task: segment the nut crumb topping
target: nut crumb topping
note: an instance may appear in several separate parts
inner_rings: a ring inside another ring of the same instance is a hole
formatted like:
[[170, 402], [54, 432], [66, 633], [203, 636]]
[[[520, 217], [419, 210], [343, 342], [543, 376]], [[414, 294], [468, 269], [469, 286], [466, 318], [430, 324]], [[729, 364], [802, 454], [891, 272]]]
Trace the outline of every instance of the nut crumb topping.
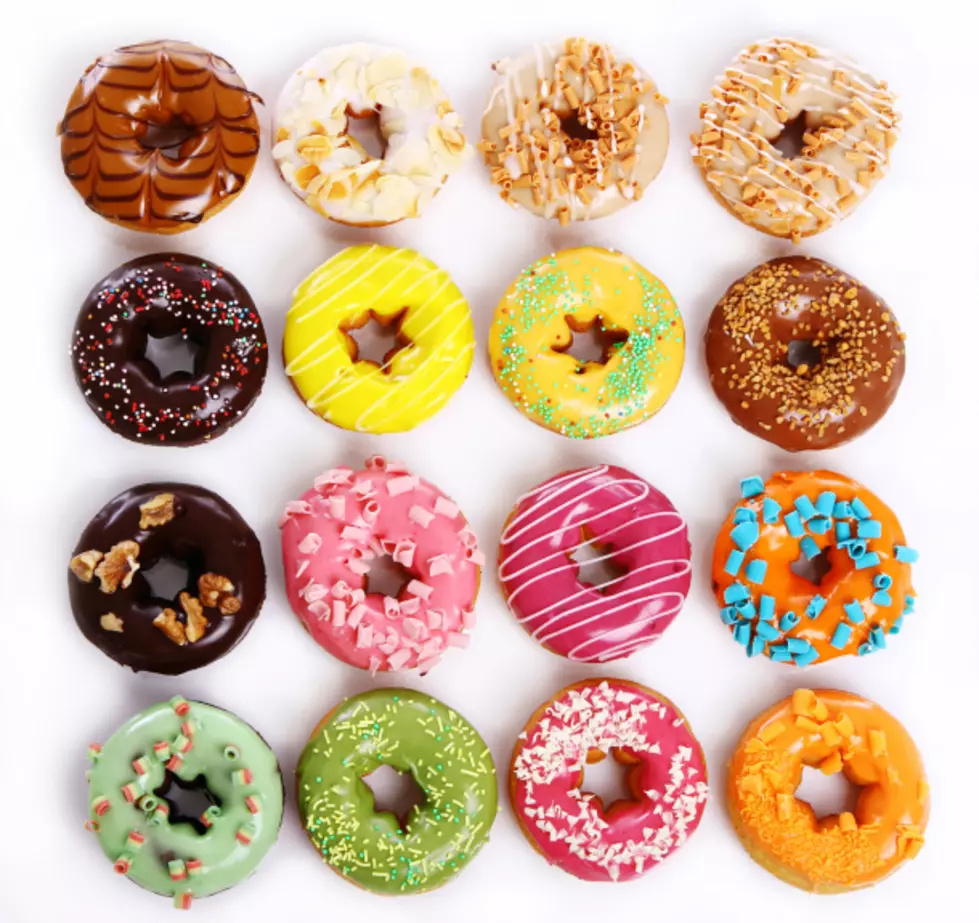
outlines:
[[172, 609], [166, 608], [154, 619], [153, 624], [161, 630], [171, 641], [179, 646], [184, 646], [187, 642], [187, 638], [184, 624], [179, 621], [176, 612]]
[[235, 585], [227, 577], [207, 572], [198, 579], [198, 586], [201, 604], [209, 608], [217, 608], [220, 613], [225, 616], [237, 614], [241, 607], [241, 602], [234, 594]]
[[185, 635], [188, 642], [194, 643], [203, 637], [209, 622], [203, 612], [203, 608], [200, 600], [183, 591], [178, 598], [186, 617]]
[[113, 632], [122, 633], [124, 629], [123, 626], [123, 620], [115, 614], [110, 612], [103, 615], [100, 619], [100, 625], [103, 630]]
[[140, 506], [141, 517], [139, 523], [139, 529], [144, 530], [161, 526], [171, 521], [176, 514], [174, 494], [164, 493], [156, 496]]
[[91, 583], [95, 575], [96, 567], [103, 558], [103, 555], [100, 551], [92, 549], [81, 553], [72, 558], [69, 565], [71, 571], [81, 580], [86, 583]]
[[94, 576], [100, 580], [100, 589], [103, 593], [110, 594], [114, 593], [121, 587], [126, 590], [131, 584], [133, 577], [140, 566], [137, 559], [141, 548], [136, 541], [124, 541], [114, 545], [94, 570]]

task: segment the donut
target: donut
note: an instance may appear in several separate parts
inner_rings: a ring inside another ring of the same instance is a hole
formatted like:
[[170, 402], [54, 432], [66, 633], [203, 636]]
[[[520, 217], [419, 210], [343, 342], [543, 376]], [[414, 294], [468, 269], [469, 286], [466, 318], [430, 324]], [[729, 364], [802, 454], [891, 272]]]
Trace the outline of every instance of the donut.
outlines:
[[[730, 759], [727, 781], [727, 807], [735, 829], [748, 854], [765, 869], [792, 886], [814, 893], [842, 893], [872, 886], [917, 855], [923, 845], [930, 804], [929, 787], [918, 750], [906, 729], [877, 703], [843, 691], [798, 689], [793, 695], [768, 709], [750, 723]], [[854, 810], [818, 818], [810, 804], [795, 795], [807, 766], [829, 775], [840, 772], [860, 791]]]
[[78, 81], [60, 124], [61, 152], [65, 174], [90, 208], [105, 219], [132, 230], [175, 234], [196, 226], [224, 208], [244, 189], [258, 158], [261, 125], [253, 103], [260, 102], [226, 60], [193, 44], [176, 41], [156, 41], [123, 47], [98, 58]]
[[879, 422], [895, 399], [905, 372], [905, 337], [892, 311], [875, 293], [827, 262], [809, 257], [793, 256], [770, 260], [753, 269], [729, 288], [711, 315], [705, 339], [707, 364], [712, 387], [732, 418], [744, 429], [788, 451], [831, 448], [856, 438]]
[[[345, 700], [325, 716], [310, 737], [296, 769], [298, 810], [304, 829], [325, 863], [349, 882], [374, 893], [390, 895], [431, 891], [448, 883], [468, 865], [486, 843], [498, 808], [496, 773], [489, 748], [477, 731], [454, 710], [433, 697], [406, 688], [375, 689]], [[387, 811], [375, 809], [373, 794], [364, 778], [383, 765], [413, 777], [425, 800], [402, 819]]]
[[[176, 908], [189, 910], [192, 899], [209, 896], [232, 887], [253, 873], [277, 839], [283, 815], [284, 785], [275, 754], [253, 728], [229, 712], [214, 706], [178, 697], [153, 706], [126, 721], [103, 745], [90, 745], [89, 819], [85, 827], [94, 833], [115, 871], [151, 892], [172, 897]], [[186, 814], [190, 791], [205, 808], [198, 816]]]
[[[247, 290], [231, 272], [197, 257], [170, 253], [140, 257], [123, 264], [104, 277], [88, 294], [79, 312], [74, 329], [71, 350], [75, 379], [90, 407], [109, 428], [128, 439], [146, 444], [190, 446], [215, 439], [242, 418], [262, 391], [268, 364], [268, 345], [262, 320]], [[164, 340], [179, 337], [196, 351], [192, 370], [163, 375], [148, 357], [149, 340]]]
[[[548, 650], [575, 661], [602, 663], [626, 657], [657, 640], [680, 612], [691, 583], [691, 551], [686, 525], [667, 497], [646, 481], [621, 467], [602, 465], [563, 472], [522, 496], [507, 520], [500, 542], [498, 573], [507, 603], [523, 628]], [[596, 586], [582, 582], [582, 570], [573, 555], [589, 544], [601, 550], [602, 558], [622, 572]]]
[[[319, 267], [299, 285], [286, 319], [283, 352], [287, 375], [310, 410], [337, 426], [360, 432], [385, 433], [410, 430], [438, 412], [465, 381], [471, 368], [475, 342], [469, 305], [446, 271], [413, 250], [372, 244], [348, 247]], [[378, 364], [359, 357], [358, 344], [349, 333], [372, 320], [385, 327], [396, 326], [397, 344]]]
[[[612, 250], [584, 247], [562, 251], [543, 258], [524, 270], [508, 289], [496, 309], [489, 336], [489, 353], [493, 372], [502, 391], [521, 412], [538, 425], [572, 438], [585, 439], [608, 435], [641, 423], [656, 413], [665, 404], [679, 380], [684, 358], [684, 324], [667, 286], [632, 259]], [[579, 360], [569, 352], [575, 335], [591, 331], [599, 336], [605, 347], [601, 362]]]
[[[134, 670], [174, 675], [204, 666], [232, 651], [249, 630], [265, 599], [266, 575], [259, 540], [237, 511], [218, 495], [201, 487], [178, 483], [151, 483], [128, 489], [108, 502], [82, 532], [69, 563], [69, 597], [75, 620], [85, 637], [113, 660]], [[176, 562], [187, 569], [187, 583], [169, 598], [157, 597], [149, 575], [160, 562]]]
[[[713, 196], [733, 215], [755, 229], [774, 236], [797, 240], [822, 232], [852, 212], [888, 170], [891, 149], [898, 139], [900, 117], [894, 110], [896, 98], [887, 87], [860, 66], [829, 51], [793, 39], [775, 38], [750, 45], [725, 71], [700, 109], [701, 129], [692, 135], [692, 156]], [[775, 146], [783, 132], [792, 132], [797, 125], [802, 132], [800, 154], [790, 158]]]
[[[629, 681], [611, 678], [587, 680], [567, 687], [535, 712], [520, 735], [513, 754], [509, 783], [511, 804], [524, 834], [538, 853], [561, 870], [586, 881], [624, 882], [643, 876], [682, 846], [699, 825], [708, 795], [706, 763], [702, 749], [685, 718], [668, 699], [650, 689]], [[585, 766], [610, 756], [628, 769], [630, 797], [605, 806], [598, 795], [582, 790]]]
[[[422, 215], [449, 176], [459, 169], [471, 152], [461, 131], [461, 120], [431, 74], [399, 49], [364, 43], [354, 43], [325, 49], [304, 63], [291, 77], [281, 93], [275, 112], [273, 156], [283, 178], [297, 196], [322, 215], [343, 224], [375, 228]], [[372, 157], [349, 131], [350, 120], [375, 116], [385, 153], [379, 158]]]
[[522, 207], [543, 218], [557, 218], [562, 225], [612, 214], [639, 198], [659, 173], [667, 155], [669, 136], [666, 102], [651, 78], [636, 63], [617, 56], [608, 45], [571, 37], [558, 44], [539, 44], [514, 59], [503, 59], [492, 66], [498, 76], [483, 117], [480, 150], [503, 199], [514, 207]]
[[860, 483], [830, 471], [775, 473], [766, 483], [758, 476], [741, 481], [742, 502], [733, 509], [720, 529], [714, 548], [712, 566], [713, 588], [722, 620], [750, 658], [762, 654], [777, 662], [804, 666], [846, 655], [866, 655], [886, 648], [887, 636], [899, 633], [905, 614], [914, 611], [915, 595], [911, 582], [911, 566], [919, 555], [906, 544], [902, 527], [892, 510]]
[[[425, 674], [449, 648], [467, 648], [484, 557], [477, 547], [476, 538], [456, 504], [432, 484], [410, 473], [403, 465], [372, 456], [360, 472], [342, 466], [326, 471], [300, 499], [288, 503], [280, 523], [287, 597], [295, 613], [316, 642], [343, 662], [372, 673], [414, 668]], [[405, 580], [395, 597], [372, 590], [369, 584], [371, 567], [386, 557], [403, 569]]]

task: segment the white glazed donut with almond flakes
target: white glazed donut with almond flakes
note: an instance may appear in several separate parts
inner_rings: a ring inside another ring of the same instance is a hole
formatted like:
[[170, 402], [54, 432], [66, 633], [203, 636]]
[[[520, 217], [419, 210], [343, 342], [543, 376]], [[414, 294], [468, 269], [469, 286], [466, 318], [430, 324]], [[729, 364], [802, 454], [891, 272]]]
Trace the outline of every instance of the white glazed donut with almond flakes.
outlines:
[[[348, 225], [372, 227], [420, 216], [451, 173], [457, 172], [470, 151], [461, 130], [461, 120], [432, 76], [400, 50], [363, 43], [354, 43], [322, 50], [293, 74], [280, 95], [275, 114], [273, 155], [283, 178], [300, 198], [325, 217]], [[350, 119], [375, 116], [385, 147], [383, 158], [372, 157], [348, 131]]]

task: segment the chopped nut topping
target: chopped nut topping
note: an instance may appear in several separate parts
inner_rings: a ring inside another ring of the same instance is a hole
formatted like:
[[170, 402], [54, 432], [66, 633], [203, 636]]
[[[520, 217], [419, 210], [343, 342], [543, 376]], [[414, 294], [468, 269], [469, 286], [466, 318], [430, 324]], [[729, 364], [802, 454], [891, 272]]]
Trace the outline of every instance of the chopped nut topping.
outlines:
[[185, 627], [178, 619], [177, 614], [172, 608], [165, 609], [154, 619], [153, 624], [161, 630], [171, 641], [179, 646], [183, 646], [187, 643], [187, 639]]
[[140, 506], [141, 519], [138, 527], [143, 530], [164, 525], [173, 519], [176, 513], [174, 495], [170, 493], [165, 493], [156, 496]]
[[241, 602], [234, 594], [235, 585], [226, 577], [208, 572], [199, 578], [198, 584], [200, 600], [203, 605], [210, 608], [217, 608], [222, 615], [232, 615], [238, 612], [241, 606]]
[[134, 575], [140, 566], [137, 560], [140, 549], [139, 544], [133, 541], [124, 541], [114, 545], [107, 555], [103, 558], [94, 571], [94, 575], [100, 580], [100, 588], [103, 593], [110, 594], [116, 592], [121, 586], [124, 590], [130, 586]]
[[71, 559], [69, 567], [72, 572], [81, 580], [86, 583], [92, 582], [95, 572], [96, 567], [103, 558], [103, 554], [96, 550], [88, 550], [77, 555]]
[[194, 643], [203, 637], [209, 622], [203, 612], [203, 608], [200, 600], [183, 591], [179, 598], [180, 604], [186, 616], [186, 625], [185, 634], [188, 642]]
[[112, 612], [103, 615], [100, 619], [101, 628], [106, 631], [115, 632], [119, 633], [123, 632], [123, 620]]

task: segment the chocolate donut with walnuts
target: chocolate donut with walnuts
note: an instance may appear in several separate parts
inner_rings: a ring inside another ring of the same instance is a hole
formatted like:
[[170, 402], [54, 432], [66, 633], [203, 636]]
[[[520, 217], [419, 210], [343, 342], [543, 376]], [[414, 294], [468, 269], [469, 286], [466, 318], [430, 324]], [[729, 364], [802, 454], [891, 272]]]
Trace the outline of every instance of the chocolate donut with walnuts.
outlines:
[[[247, 634], [265, 599], [266, 571], [258, 538], [233, 507], [217, 495], [201, 487], [177, 483], [152, 483], [128, 489], [106, 504], [82, 533], [69, 564], [69, 596], [74, 617], [85, 637], [116, 662], [135, 670], [174, 675], [201, 667], [227, 654]], [[186, 585], [168, 599], [156, 595], [148, 575], [161, 560], [186, 567]]]
[[789, 452], [830, 448], [854, 439], [879, 421], [894, 401], [905, 371], [905, 338], [892, 311], [874, 292], [826, 261], [800, 256], [773, 259], [755, 268], [731, 286], [712, 312], [705, 338], [707, 364], [712, 388], [738, 425]]

